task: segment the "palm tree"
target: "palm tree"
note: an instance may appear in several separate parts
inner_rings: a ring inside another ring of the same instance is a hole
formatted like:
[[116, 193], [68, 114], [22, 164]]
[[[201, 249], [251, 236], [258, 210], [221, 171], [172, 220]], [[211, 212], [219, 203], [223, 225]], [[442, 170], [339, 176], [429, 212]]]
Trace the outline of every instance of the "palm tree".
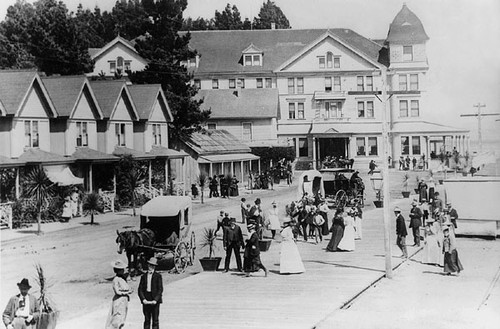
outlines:
[[93, 192], [88, 194], [84, 197], [83, 204], [83, 211], [85, 216], [86, 216], [90, 215], [91, 219], [90, 225], [94, 225], [94, 216], [99, 214], [103, 212], [103, 204], [101, 199], [98, 193]]
[[198, 185], [200, 186], [201, 194], [201, 202], [203, 205], [204, 201], [204, 189], [206, 185], [207, 181], [207, 175], [203, 172], [201, 172], [198, 177]]
[[42, 211], [46, 208], [49, 202], [54, 194], [54, 185], [47, 176], [45, 172], [40, 166], [30, 171], [26, 178], [25, 185], [25, 189], [24, 193], [25, 197], [29, 198], [33, 200], [36, 206], [37, 212], [37, 221], [38, 227], [37, 234], [41, 234], [41, 215]]

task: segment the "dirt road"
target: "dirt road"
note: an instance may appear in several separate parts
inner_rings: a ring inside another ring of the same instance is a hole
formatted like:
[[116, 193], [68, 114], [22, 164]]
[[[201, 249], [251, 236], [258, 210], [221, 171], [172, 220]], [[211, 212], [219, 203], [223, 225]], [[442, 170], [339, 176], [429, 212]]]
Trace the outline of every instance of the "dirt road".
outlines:
[[[117, 255], [116, 231], [132, 226], [138, 227], [139, 219], [128, 215], [117, 214], [115, 219], [100, 222], [100, 225], [83, 225], [62, 231], [47, 233], [41, 236], [30, 234], [24, 238], [2, 243], [1, 256], [1, 287], [0, 305], [6, 305], [9, 297], [19, 292], [16, 283], [26, 276], [35, 288], [35, 263], [41, 263], [50, 281], [53, 285], [50, 289], [52, 297], [60, 310], [60, 320], [64, 321], [92, 311], [101, 306], [104, 300], [112, 300], [111, 281], [114, 275], [110, 266], [111, 261], [118, 258], [126, 261], [126, 255]], [[192, 229], [198, 237], [206, 226], [215, 226], [215, 219], [220, 209], [226, 209], [239, 222], [241, 218], [239, 206], [241, 196], [228, 199], [211, 200], [202, 205], [198, 203], [193, 206], [194, 215]], [[271, 206], [271, 202], [275, 200], [282, 206], [296, 197], [296, 186], [289, 187], [283, 185], [272, 191], [259, 191], [252, 194], [245, 194], [248, 203], [253, 203], [256, 197], [262, 198], [264, 211]], [[202, 271], [198, 261], [183, 274], [164, 274], [164, 282], [172, 282]], [[197, 256], [203, 257], [208, 252], [197, 247]], [[136, 291], [139, 280], [130, 282]], [[218, 250], [219, 255], [224, 251]], [[32, 292], [37, 293], [34, 287]]]

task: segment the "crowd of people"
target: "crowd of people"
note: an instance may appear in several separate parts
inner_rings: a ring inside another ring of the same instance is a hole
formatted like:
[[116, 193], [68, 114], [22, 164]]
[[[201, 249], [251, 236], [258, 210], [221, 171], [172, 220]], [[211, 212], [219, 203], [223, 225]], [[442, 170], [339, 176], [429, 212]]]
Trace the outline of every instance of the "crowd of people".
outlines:
[[[215, 197], [228, 198], [231, 196], [239, 196], [239, 189], [238, 185], [239, 181], [235, 175], [231, 176], [233, 177], [222, 175], [214, 175], [213, 177], [209, 177], [208, 180], [209, 194], [209, 198]], [[197, 197], [198, 193], [196, 186], [192, 186], [192, 191], [193, 197]]]
[[414, 170], [421, 169], [423, 170], [427, 169], [428, 165], [425, 158], [425, 155], [421, 155], [418, 160], [414, 155], [411, 159], [409, 155], [405, 156], [407, 157], [401, 156], [400, 155], [399, 162], [399, 170]]

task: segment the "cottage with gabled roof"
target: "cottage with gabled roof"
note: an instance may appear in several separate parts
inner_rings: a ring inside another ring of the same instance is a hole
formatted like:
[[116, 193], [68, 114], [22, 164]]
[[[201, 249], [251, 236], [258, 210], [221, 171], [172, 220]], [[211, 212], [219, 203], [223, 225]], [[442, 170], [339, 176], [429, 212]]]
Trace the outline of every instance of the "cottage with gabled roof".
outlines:
[[134, 42], [127, 40], [120, 36], [117, 37], [101, 48], [89, 48], [89, 53], [92, 59], [95, 63], [93, 72], [86, 74], [89, 76], [95, 76], [102, 75], [111, 77], [116, 74], [127, 75], [126, 71], [140, 71], [144, 69], [148, 62], [138, 54], [134, 47]]
[[90, 83], [103, 114], [103, 120], [100, 120], [97, 125], [98, 150], [105, 153], [112, 154], [116, 147], [134, 149], [134, 144], [133, 123], [139, 120], [139, 115], [125, 81], [119, 80], [111, 81], [91, 81]]
[[131, 85], [127, 86], [139, 115], [139, 121], [134, 122], [134, 144], [136, 149], [145, 152], [150, 152], [153, 146], [159, 146], [168, 148], [168, 123], [173, 122], [173, 117], [163, 91], [160, 84], [145, 84], [141, 85]]
[[17, 158], [23, 154], [27, 149], [34, 148], [49, 152], [51, 151], [49, 120], [58, 116], [54, 106], [38, 73], [33, 71], [2, 70], [0, 73], [0, 93], [1, 111], [3, 114], [0, 118], [0, 155], [11, 158]]
[[97, 151], [97, 121], [104, 118], [103, 114], [88, 80], [84, 75], [78, 76], [63, 76], [47, 77], [42, 79], [45, 86], [59, 116], [51, 120], [51, 147], [53, 152], [63, 155], [70, 155], [74, 153], [77, 147], [88, 147]]

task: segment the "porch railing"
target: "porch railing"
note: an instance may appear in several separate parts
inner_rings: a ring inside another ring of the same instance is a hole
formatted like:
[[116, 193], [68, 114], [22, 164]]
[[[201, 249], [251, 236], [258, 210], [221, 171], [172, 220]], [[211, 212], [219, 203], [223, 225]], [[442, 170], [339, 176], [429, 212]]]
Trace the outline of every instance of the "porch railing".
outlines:
[[143, 196], [149, 199], [152, 199], [163, 194], [163, 191], [152, 186], [150, 188], [145, 186], [140, 186], [135, 189], [136, 196]]
[[115, 210], [115, 205], [114, 207], [115, 201], [115, 193], [112, 191], [101, 191], [103, 190], [99, 191], [99, 194], [102, 199], [104, 207], [104, 212], [114, 212]]
[[5, 228], [12, 229], [12, 210], [13, 202], [9, 202], [5, 203], [0, 203], [0, 225], [2, 229]]

